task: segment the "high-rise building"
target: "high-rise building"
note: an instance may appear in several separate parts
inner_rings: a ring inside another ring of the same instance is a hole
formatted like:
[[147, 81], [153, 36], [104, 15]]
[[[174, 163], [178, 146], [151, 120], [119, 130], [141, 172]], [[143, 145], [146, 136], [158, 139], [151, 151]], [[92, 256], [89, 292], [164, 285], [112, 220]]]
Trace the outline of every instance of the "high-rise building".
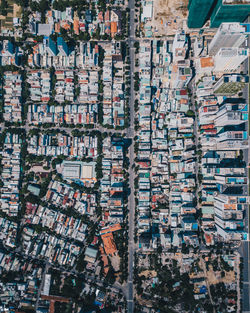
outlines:
[[250, 5], [249, 0], [189, 0], [189, 3], [188, 10], [189, 8], [188, 25], [189, 28], [201, 28], [210, 17], [210, 28], [217, 28], [224, 22], [244, 22], [250, 13]]
[[248, 0], [217, 0], [217, 2], [213, 10], [212, 11], [210, 21], [210, 27], [215, 28], [219, 27], [223, 22], [244, 22], [250, 13], [250, 4]]
[[232, 74], [228, 75], [224, 75], [218, 80], [214, 86], [214, 93], [217, 95], [228, 96], [232, 96], [236, 94], [242, 90], [244, 88], [245, 84], [249, 82], [249, 77], [244, 75], [238, 74]]
[[240, 45], [244, 42], [247, 37], [248, 34], [250, 34], [250, 24], [230, 23], [222, 23], [216, 33], [216, 34], [211, 42], [209, 46], [209, 54], [212, 55], [216, 55], [220, 48], [235, 47], [240, 47]]
[[69, 49], [67, 44], [62, 37], [58, 37], [57, 39], [57, 43], [58, 49], [61, 55], [66, 56], [70, 55], [69, 54]]
[[217, 149], [224, 150], [243, 150], [248, 149], [248, 136], [247, 131], [239, 130], [232, 131], [227, 130], [223, 127], [220, 132], [217, 135]]
[[190, 28], [201, 28], [205, 23], [209, 17], [209, 12], [212, 7], [215, 0], [189, 0], [189, 7], [188, 26]]
[[51, 38], [52, 37], [48, 37], [47, 41], [46, 39], [45, 39], [47, 51], [50, 55], [55, 56], [56, 56], [58, 52], [57, 47], [55, 43]]
[[12, 56], [15, 52], [15, 48], [12, 42], [8, 41], [4, 41], [3, 44], [3, 49], [5, 49], [6, 54], [10, 56]]
[[244, 217], [244, 212], [247, 208], [247, 197], [242, 195], [243, 196], [239, 196], [220, 194], [215, 197], [215, 203], [214, 201], [215, 210], [214, 208], [215, 214], [215, 221], [218, 234], [222, 236], [226, 240], [237, 239], [241, 239], [243, 231], [244, 225], [243, 219]]
[[247, 105], [243, 103], [235, 104], [230, 103], [226, 103], [222, 105], [217, 113], [217, 116], [214, 122], [216, 127], [221, 127], [229, 125], [231, 126], [234, 125], [239, 125], [243, 123], [248, 121], [248, 110]]
[[215, 64], [214, 71], [219, 72], [226, 72], [224, 73], [231, 72], [237, 70], [240, 65], [248, 58], [248, 49], [233, 47], [235, 48], [221, 48], [218, 52], [214, 58]]

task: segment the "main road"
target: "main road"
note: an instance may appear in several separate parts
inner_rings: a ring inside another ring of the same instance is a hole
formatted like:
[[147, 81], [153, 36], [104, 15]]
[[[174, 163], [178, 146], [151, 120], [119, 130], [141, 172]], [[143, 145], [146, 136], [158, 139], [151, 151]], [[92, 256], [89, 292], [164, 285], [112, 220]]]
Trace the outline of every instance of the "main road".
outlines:
[[129, 102], [130, 120], [130, 126], [127, 130], [127, 137], [131, 139], [131, 144], [129, 148], [129, 159], [130, 163], [129, 168], [129, 182], [130, 192], [128, 200], [128, 207], [129, 211], [128, 220], [128, 236], [129, 240], [128, 247], [128, 271], [127, 294], [127, 303], [128, 313], [132, 313], [134, 310], [134, 287], [133, 283], [134, 261], [134, 253], [135, 249], [134, 236], [134, 223], [135, 209], [134, 186], [135, 174], [133, 165], [135, 157], [134, 150], [134, 137], [135, 133], [134, 128], [134, 102], [135, 98], [134, 85], [134, 78], [135, 56], [135, 50], [134, 46], [135, 34], [135, 24], [134, 20], [135, 16], [134, 14], [135, 6], [135, 0], [129, 0], [130, 16], [130, 23], [128, 43], [130, 52], [130, 74], [131, 82]]
[[[245, 230], [248, 234], [248, 240], [242, 242], [241, 247], [239, 251], [243, 259], [243, 278], [242, 283], [243, 281], [242, 294], [242, 313], [250, 313], [250, 237], [249, 216], [250, 214], [248, 205], [245, 214]], [[243, 150], [243, 156], [246, 163], [246, 175], [249, 179], [248, 175], [250, 156], [250, 148]], [[249, 84], [247, 84], [243, 91], [243, 97], [248, 105], [248, 114], [249, 112], [249, 104], [250, 106], [249, 99]], [[249, 75], [250, 67], [249, 57], [244, 63], [242, 68], [244, 74]], [[245, 191], [245, 194], [249, 196], [249, 182]], [[248, 135], [250, 135], [249, 122], [246, 125], [246, 130], [248, 130]], [[249, 37], [246, 43], [246, 47], [250, 47], [250, 39]], [[250, 139], [248, 136], [249, 143], [250, 145]]]

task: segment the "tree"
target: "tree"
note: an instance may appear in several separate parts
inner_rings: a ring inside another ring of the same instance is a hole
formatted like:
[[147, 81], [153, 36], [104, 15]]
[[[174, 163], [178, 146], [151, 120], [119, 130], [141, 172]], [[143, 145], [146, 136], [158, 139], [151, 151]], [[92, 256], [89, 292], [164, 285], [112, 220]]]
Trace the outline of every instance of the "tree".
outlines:
[[186, 114], [188, 117], [194, 117], [195, 115], [194, 111], [192, 110], [188, 110]]
[[8, 11], [8, 2], [6, 0], [2, 0], [0, 6], [0, 15], [8, 16], [7, 15]]
[[91, 38], [88, 32], [86, 31], [84, 32], [80, 32], [79, 36], [79, 40], [84, 41], [89, 41]]

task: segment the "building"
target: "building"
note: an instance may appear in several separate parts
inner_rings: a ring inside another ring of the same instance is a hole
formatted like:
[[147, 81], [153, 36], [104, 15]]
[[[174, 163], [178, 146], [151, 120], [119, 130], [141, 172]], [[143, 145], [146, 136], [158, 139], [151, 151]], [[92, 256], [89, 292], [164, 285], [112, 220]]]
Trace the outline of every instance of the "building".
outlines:
[[44, 286], [43, 287], [42, 294], [48, 296], [49, 296], [50, 287], [51, 283], [51, 274], [45, 274]]
[[57, 40], [57, 46], [60, 54], [64, 56], [68, 56], [69, 54], [69, 50], [68, 46], [62, 37], [58, 37]]
[[177, 32], [174, 38], [173, 45], [173, 60], [174, 62], [179, 61], [185, 59], [186, 54], [187, 50], [187, 37], [183, 30], [182, 32]]
[[40, 189], [39, 185], [37, 185], [29, 184], [27, 188], [28, 191], [36, 196], [39, 196], [40, 190]]
[[215, 205], [215, 221], [218, 232], [225, 240], [232, 239], [236, 239], [240, 237], [243, 230], [244, 225], [243, 220], [244, 216], [244, 212], [247, 208], [247, 196], [239, 196], [220, 194], [215, 197], [214, 207]]
[[196, 61], [196, 67], [198, 70], [197, 69], [196, 81], [199, 78], [204, 76], [205, 75], [209, 76], [208, 75], [213, 71], [214, 67], [214, 62], [213, 57], [209, 57], [209, 56], [207, 57], [199, 57]]
[[237, 70], [240, 65], [248, 58], [248, 53], [249, 55], [248, 49], [233, 47], [235, 48], [221, 48], [216, 55], [214, 59], [215, 62], [215, 66], [214, 71], [219, 72], [231, 72]]
[[95, 174], [95, 162], [91, 162], [87, 163], [75, 161], [64, 161], [62, 164], [62, 175], [64, 179], [67, 179], [75, 181], [90, 182], [94, 182], [96, 181]]
[[224, 75], [218, 80], [214, 86], [214, 93], [217, 95], [231, 96], [236, 94], [241, 91], [244, 87], [247, 82], [248, 84], [249, 78], [249, 77], [244, 75], [238, 74], [233, 74], [229, 75]]
[[58, 51], [57, 47], [55, 43], [51, 38], [50, 36], [47, 40], [47, 44], [46, 46], [48, 54], [52, 56], [56, 56], [58, 52]]
[[95, 248], [91, 246], [89, 246], [86, 248], [85, 255], [84, 259], [86, 262], [95, 263], [97, 256], [98, 250]]
[[186, 88], [188, 84], [192, 77], [192, 69], [189, 60], [181, 60], [183, 61], [179, 61], [173, 66], [172, 77], [171, 86], [172, 88], [181, 89]]
[[216, 33], [208, 47], [210, 56], [211, 55], [216, 55], [220, 49], [221, 48], [225, 48], [240, 47], [243, 43], [249, 34], [250, 32], [250, 24], [230, 23], [222, 23], [218, 29]]
[[151, 1], [143, 1], [142, 3], [142, 7], [143, 9], [141, 15], [141, 21], [145, 23], [148, 21], [146, 20], [151, 20], [153, 15], [153, 2]]
[[188, 28], [201, 28], [210, 17], [210, 28], [218, 28], [222, 23], [227, 22], [244, 22], [248, 16], [250, 12], [250, 4], [248, 0], [189, 0], [189, 5]]
[[209, 13], [215, 1], [211, 0], [189, 0], [189, 4], [188, 8], [189, 10], [188, 23], [188, 27], [191, 28], [201, 28], [205, 23], [209, 17]]
[[[242, 149], [240, 150], [248, 149], [248, 136], [247, 131], [238, 130], [232, 131], [227, 131], [223, 130], [217, 134], [217, 149], [224, 150], [237, 150]], [[223, 172], [219, 170], [218, 170], [218, 172]]]
[[53, 24], [42, 24], [40, 23], [36, 25], [36, 35], [41, 36], [50, 36], [52, 34], [53, 30]]
[[14, 65], [19, 66], [21, 61], [21, 57], [23, 53], [21, 49], [17, 46], [14, 45], [11, 41], [7, 40], [3, 40], [1, 44], [0, 42], [0, 65], [4, 66], [9, 65]]
[[108, 227], [104, 227], [100, 232], [100, 233], [103, 243], [104, 250], [107, 256], [112, 256], [116, 255], [118, 251], [117, 250], [113, 235], [113, 232], [118, 231], [122, 228], [121, 227], [120, 224], [113, 224]]
[[235, 104], [227, 103], [223, 105], [222, 105], [217, 113], [217, 115], [214, 121], [215, 127], [222, 126], [220, 127], [229, 125], [231, 126], [234, 125], [239, 125], [247, 121], [248, 119], [248, 112], [247, 105], [243, 104]]
[[215, 28], [213, 27], [218, 27], [224, 22], [244, 22], [250, 13], [250, 4], [248, 0], [217, 0], [217, 2], [211, 14], [210, 23], [210, 27]]

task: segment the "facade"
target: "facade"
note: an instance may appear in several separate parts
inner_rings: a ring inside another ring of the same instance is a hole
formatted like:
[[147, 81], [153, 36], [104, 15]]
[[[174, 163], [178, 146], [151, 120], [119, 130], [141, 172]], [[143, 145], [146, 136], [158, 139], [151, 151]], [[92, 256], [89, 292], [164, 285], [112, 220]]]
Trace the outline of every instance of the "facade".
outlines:
[[240, 65], [248, 58], [248, 49], [240, 48], [221, 48], [216, 55], [214, 59], [215, 61], [215, 66], [214, 70], [217, 72], [225, 72], [225, 73], [237, 70]]
[[58, 37], [57, 39], [57, 43], [58, 49], [61, 54], [65, 56], [68, 56], [69, 54], [69, 50], [68, 46], [62, 37]]
[[220, 48], [233, 47], [240, 47], [243, 43], [249, 34], [250, 32], [250, 24], [230, 23], [222, 23], [217, 31], [210, 44], [208, 48], [209, 50], [209, 54], [212, 55], [216, 55], [220, 49]]
[[208, 0], [189, 0], [189, 7], [188, 26], [190, 28], [201, 28], [205, 23], [209, 16], [209, 12], [213, 5], [213, 3], [216, 1]]
[[243, 22], [247, 18], [250, 13], [250, 5], [248, 1], [222, 0], [218, 0], [216, 5], [211, 15], [210, 22], [210, 27], [215, 28], [219, 27], [223, 22]]
[[239, 74], [233, 74], [231, 75], [224, 75], [218, 80], [214, 86], [214, 93], [217, 95], [228, 95], [228, 96], [237, 94], [237, 93], [243, 89], [246, 83], [248, 83], [250, 77]]
[[236, 239], [241, 236], [244, 227], [243, 218], [243, 214], [247, 207], [247, 196], [239, 196], [220, 194], [215, 197], [214, 207], [215, 205], [215, 221], [218, 232], [223, 238], [227, 240], [232, 239]]
[[237, 0], [239, 1], [231, 0], [189, 0], [189, 5], [188, 28], [201, 28], [210, 17], [210, 28], [218, 28], [222, 23], [227, 22], [244, 22], [250, 12], [250, 3], [246, 0]]
[[248, 119], [248, 114], [247, 109], [245, 104], [235, 104], [227, 103], [223, 105], [222, 105], [217, 113], [217, 115], [214, 121], [216, 127], [220, 126], [223, 127], [229, 125], [239, 125], [247, 121]]
[[52, 40], [50, 36], [47, 41], [47, 50], [50, 55], [55, 56], [56, 56], [58, 52], [57, 47], [53, 40]]
[[187, 51], [187, 38], [184, 32], [184, 31], [180, 32], [177, 32], [174, 38], [173, 45], [173, 61], [180, 61], [184, 59]]

